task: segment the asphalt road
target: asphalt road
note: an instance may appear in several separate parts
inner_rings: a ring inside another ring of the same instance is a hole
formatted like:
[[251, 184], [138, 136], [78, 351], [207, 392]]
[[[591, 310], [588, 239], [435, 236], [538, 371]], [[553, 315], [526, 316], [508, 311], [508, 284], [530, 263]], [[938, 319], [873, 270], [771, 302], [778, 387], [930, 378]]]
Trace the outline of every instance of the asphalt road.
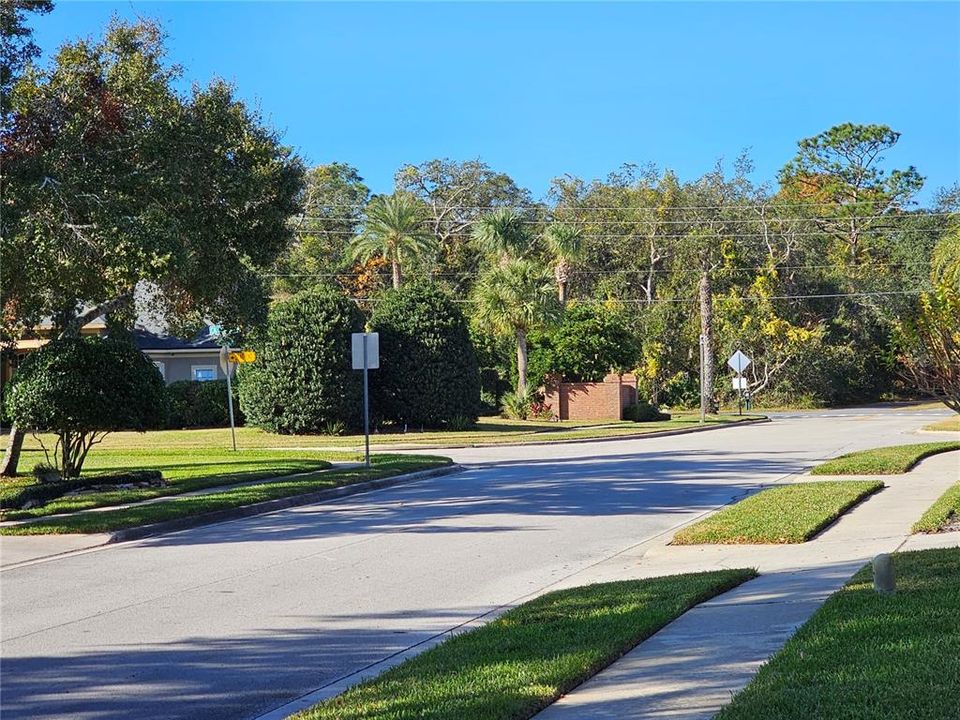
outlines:
[[519, 600], [659, 534], [755, 486], [798, 474], [819, 460], [853, 449], [933, 439], [910, 433], [942, 412], [871, 411], [795, 414], [764, 424], [668, 438], [448, 451], [457, 461], [471, 465], [466, 471], [325, 504], [303, 507], [4, 570], [0, 575], [1, 645], [2, 718], [252, 718], [495, 608]]

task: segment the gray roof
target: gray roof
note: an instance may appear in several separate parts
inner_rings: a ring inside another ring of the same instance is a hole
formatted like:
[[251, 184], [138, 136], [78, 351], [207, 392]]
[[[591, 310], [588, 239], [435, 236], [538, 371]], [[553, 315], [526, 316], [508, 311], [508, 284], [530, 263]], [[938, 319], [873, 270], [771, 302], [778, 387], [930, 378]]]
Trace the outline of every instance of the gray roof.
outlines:
[[192, 339], [183, 339], [157, 333], [141, 328], [136, 328], [132, 332], [135, 343], [140, 350], [169, 350], [204, 349], [219, 350], [220, 346], [217, 336], [210, 334], [211, 327], [206, 328]]

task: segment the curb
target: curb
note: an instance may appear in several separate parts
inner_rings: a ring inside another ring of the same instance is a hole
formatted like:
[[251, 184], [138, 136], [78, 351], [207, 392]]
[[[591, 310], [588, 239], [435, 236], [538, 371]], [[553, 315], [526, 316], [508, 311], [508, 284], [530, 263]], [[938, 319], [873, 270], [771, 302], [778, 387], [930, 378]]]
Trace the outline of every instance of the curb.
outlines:
[[476, 444], [455, 446], [410, 448], [420, 450], [431, 450], [475, 448], [513, 447], [534, 445], [575, 444], [606, 442], [635, 439], [665, 437], [697, 433], [772, 422], [772, 418], [765, 417], [754, 419], [697, 427], [657, 431], [646, 433], [631, 433], [607, 437], [589, 438], [547, 441], [541, 443], [527, 442], [484, 444]]
[[310, 493], [291, 496], [209, 513], [120, 530], [111, 533], [105, 544], [111, 544], [141, 539], [153, 536], [222, 522], [265, 514], [292, 507], [311, 504], [369, 492], [409, 482], [457, 473], [463, 469], [460, 465], [453, 464], [447, 466], [360, 482]]

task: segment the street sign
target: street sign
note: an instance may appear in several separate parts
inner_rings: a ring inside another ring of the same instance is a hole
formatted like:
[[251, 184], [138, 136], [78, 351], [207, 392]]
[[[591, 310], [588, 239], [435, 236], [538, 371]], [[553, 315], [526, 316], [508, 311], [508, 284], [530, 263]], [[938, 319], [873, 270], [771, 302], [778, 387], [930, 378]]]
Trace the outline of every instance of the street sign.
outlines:
[[237, 361], [233, 359], [234, 356], [242, 353], [232, 352], [228, 346], [224, 345], [220, 350], [219, 357], [220, 365], [226, 377], [226, 386], [231, 434], [232, 446], [234, 451], [236, 451], [235, 419], [233, 404], [231, 376]]
[[733, 390], [737, 390], [744, 391], [748, 390], [748, 379], [743, 377], [739, 376], [732, 379], [732, 386]]
[[256, 358], [256, 354], [255, 351], [249, 350], [243, 350], [239, 351], [233, 351], [229, 352], [229, 362], [238, 364], [255, 362]]
[[365, 467], [370, 468], [369, 433], [369, 399], [368, 370], [379, 368], [379, 333], [352, 333], [352, 369], [363, 371], [363, 407], [365, 446]]
[[[352, 333], [352, 366], [354, 370], [375, 369], [379, 369], [379, 337], [378, 333]], [[364, 362], [364, 348], [366, 355], [366, 365]]]
[[745, 369], [750, 365], [752, 361], [749, 357], [739, 350], [737, 350], [727, 361], [730, 367], [739, 374], [742, 374]]

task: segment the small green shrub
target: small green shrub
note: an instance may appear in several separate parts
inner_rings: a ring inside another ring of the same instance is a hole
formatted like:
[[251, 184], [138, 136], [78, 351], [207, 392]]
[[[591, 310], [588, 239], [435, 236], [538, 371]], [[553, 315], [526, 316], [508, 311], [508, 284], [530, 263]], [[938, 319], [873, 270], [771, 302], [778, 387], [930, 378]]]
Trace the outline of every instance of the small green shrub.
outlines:
[[468, 430], [476, 426], [476, 419], [459, 413], [446, 421], [446, 428], [452, 431], [459, 432]]
[[623, 413], [623, 419], [638, 422], [666, 421], [671, 419], [671, 415], [660, 411], [656, 406], [648, 402], [641, 401], [641, 402], [625, 407]]
[[[214, 427], [229, 427], [229, 410], [227, 398], [226, 380], [207, 381], [203, 382], [186, 380], [174, 382], [167, 386], [170, 409], [167, 425], [170, 429]], [[236, 385], [233, 386], [235, 424], [242, 425], [244, 421], [244, 416], [239, 406], [239, 394]]]
[[329, 420], [324, 423], [323, 433], [330, 436], [339, 436], [344, 434], [347, 429], [346, 425], [342, 421], [334, 420]]
[[514, 391], [503, 394], [502, 399], [502, 412], [504, 416], [511, 419], [526, 420], [530, 418], [534, 399], [530, 393], [521, 393]]

